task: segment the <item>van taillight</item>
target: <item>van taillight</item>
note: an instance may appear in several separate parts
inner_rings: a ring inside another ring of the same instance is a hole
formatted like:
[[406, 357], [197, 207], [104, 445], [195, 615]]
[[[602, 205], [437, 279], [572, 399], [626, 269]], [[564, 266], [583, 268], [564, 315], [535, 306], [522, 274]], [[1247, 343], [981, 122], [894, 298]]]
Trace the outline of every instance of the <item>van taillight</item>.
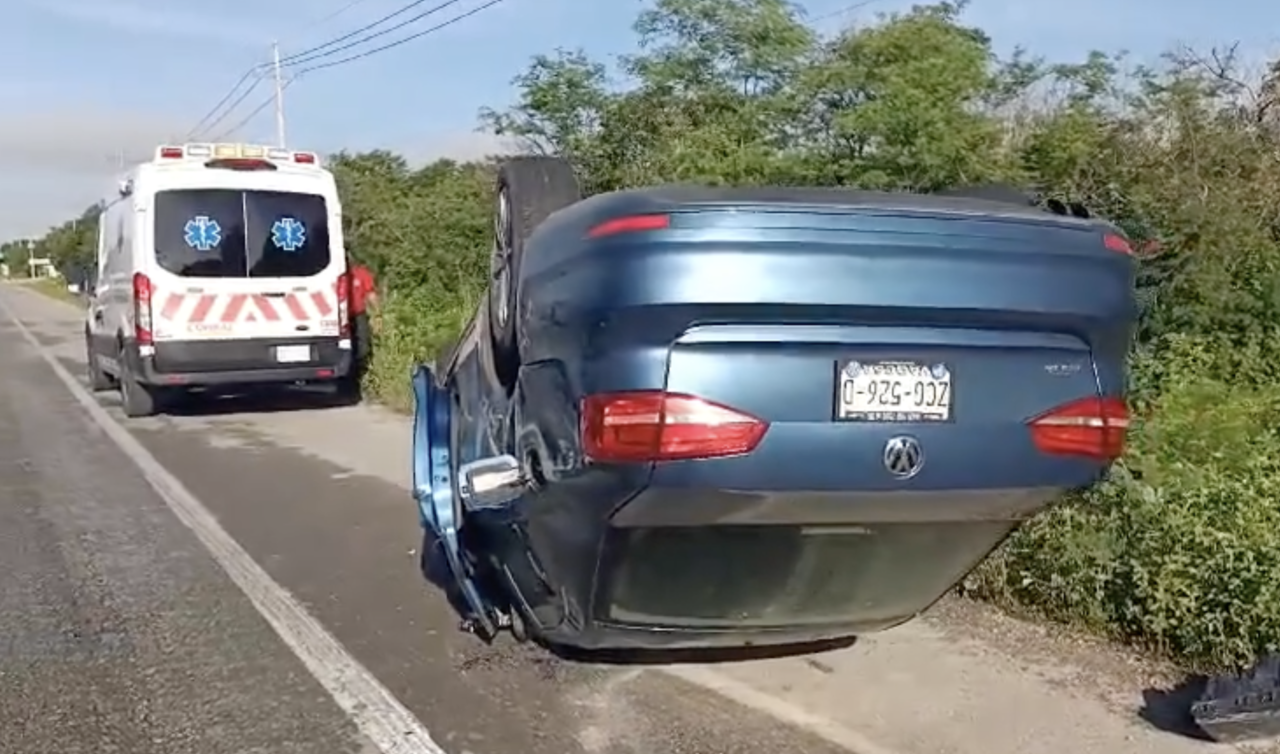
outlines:
[[1105, 462], [1113, 461], [1123, 453], [1129, 422], [1128, 408], [1122, 399], [1112, 397], [1089, 397], [1063, 405], [1028, 421], [1034, 443], [1039, 450], [1047, 454], [1082, 456]]
[[132, 280], [134, 311], [135, 340], [138, 345], [149, 345], [153, 344], [152, 323], [152, 309], [151, 305], [153, 289], [152, 282], [144, 273], [134, 273]]
[[751, 452], [760, 444], [769, 427], [768, 423], [748, 414], [692, 396], [658, 391], [635, 391], [591, 395], [584, 399], [581, 408], [580, 430], [584, 453], [590, 460], [608, 462], [649, 462], [714, 458]]
[[340, 337], [347, 338], [351, 335], [349, 307], [350, 303], [352, 278], [349, 272], [344, 272], [338, 277], [335, 287], [338, 305], [338, 321]]

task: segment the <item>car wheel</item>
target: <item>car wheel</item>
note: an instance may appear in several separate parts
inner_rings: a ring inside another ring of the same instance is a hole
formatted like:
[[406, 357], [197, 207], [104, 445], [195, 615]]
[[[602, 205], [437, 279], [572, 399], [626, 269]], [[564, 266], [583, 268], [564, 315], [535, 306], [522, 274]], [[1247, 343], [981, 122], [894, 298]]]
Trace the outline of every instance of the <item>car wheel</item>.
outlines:
[[548, 157], [519, 157], [505, 161], [499, 168], [495, 193], [493, 249], [491, 253], [488, 310], [488, 324], [496, 371], [500, 383], [509, 390], [514, 386], [520, 363], [516, 329], [519, 273], [527, 241], [539, 225], [554, 213], [581, 200], [581, 191], [572, 167], [566, 160]]

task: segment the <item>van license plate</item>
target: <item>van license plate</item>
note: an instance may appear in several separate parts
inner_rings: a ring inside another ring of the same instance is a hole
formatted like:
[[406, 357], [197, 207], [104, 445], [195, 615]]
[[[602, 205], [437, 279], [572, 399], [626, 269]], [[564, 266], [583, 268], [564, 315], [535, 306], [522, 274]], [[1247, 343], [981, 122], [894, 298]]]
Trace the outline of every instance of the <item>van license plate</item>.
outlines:
[[280, 363], [305, 363], [311, 361], [311, 347], [308, 345], [290, 345], [276, 347], [276, 360]]
[[864, 362], [850, 361], [840, 364], [836, 385], [836, 416], [837, 420], [880, 422], [934, 422], [947, 421], [951, 419], [952, 375], [946, 364], [898, 361]]

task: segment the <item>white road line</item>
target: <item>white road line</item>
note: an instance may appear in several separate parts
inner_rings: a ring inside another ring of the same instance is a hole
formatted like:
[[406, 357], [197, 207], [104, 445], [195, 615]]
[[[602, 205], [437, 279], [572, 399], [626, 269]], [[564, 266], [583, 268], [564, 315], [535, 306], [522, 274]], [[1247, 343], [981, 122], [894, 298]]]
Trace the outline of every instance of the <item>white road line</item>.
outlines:
[[359, 729], [384, 754], [445, 754], [422, 723], [354, 657], [282, 586], [273, 580], [221, 526], [204, 505], [101, 406], [34, 336], [1, 297], [0, 307], [94, 421], [136, 465], [177, 518], [192, 531], [280, 637]]
[[[212, 518], [197, 500], [181, 488], [180, 484], [89, 395], [33, 337], [1, 298], [0, 306], [55, 369], [80, 401], [90, 408], [91, 415], [114, 437], [118, 432], [183, 493], [206, 518], [219, 535], [227, 541], [239, 558], [248, 563], [256, 573], [255, 577], [277, 592], [302, 616], [295, 620], [304, 622], [332, 645], [339, 654], [364, 677], [379, 698], [385, 698], [395, 713], [409, 719], [427, 744], [412, 748], [388, 748], [370, 733], [366, 733], [390, 754], [438, 754], [442, 751], [430, 738], [426, 730], [356, 660], [345, 653], [336, 640], [330, 635], [281, 587], [269, 578]], [[674, 665], [662, 668], [646, 668], [641, 672], [655, 672], [672, 676], [710, 691], [782, 722], [794, 725], [855, 754], [899, 754], [894, 750], [881, 745], [858, 732], [827, 717], [813, 713], [789, 701], [751, 687], [711, 668], [686, 665]], [[349, 714], [352, 708], [339, 697], [342, 687], [337, 691], [325, 680], [326, 676], [341, 677], [336, 672], [322, 667], [318, 672], [303, 654], [298, 654]], [[296, 646], [273, 621], [272, 626], [291, 647]], [[365, 725], [353, 714], [360, 728], [365, 731]], [[334, 478], [341, 478], [351, 473], [337, 473]], [[355, 697], [357, 704], [366, 697]], [[394, 721], [399, 718], [380, 716]], [[188, 523], [198, 535], [200, 531]]]

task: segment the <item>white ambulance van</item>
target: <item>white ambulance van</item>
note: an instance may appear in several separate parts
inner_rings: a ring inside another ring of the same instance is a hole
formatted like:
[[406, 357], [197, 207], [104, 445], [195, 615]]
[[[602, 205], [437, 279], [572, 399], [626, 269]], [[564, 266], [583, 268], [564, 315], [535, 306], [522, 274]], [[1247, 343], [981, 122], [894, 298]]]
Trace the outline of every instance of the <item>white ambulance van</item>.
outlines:
[[96, 391], [119, 389], [127, 417], [149, 416], [162, 410], [171, 398], [195, 388], [327, 381], [346, 391], [354, 378], [348, 312], [349, 284], [343, 240], [341, 207], [333, 175], [320, 166], [317, 154], [259, 146], [231, 144], [192, 144], [158, 147], [153, 160], [130, 170], [100, 216], [96, 279], [91, 295], [85, 330], [89, 380]]

